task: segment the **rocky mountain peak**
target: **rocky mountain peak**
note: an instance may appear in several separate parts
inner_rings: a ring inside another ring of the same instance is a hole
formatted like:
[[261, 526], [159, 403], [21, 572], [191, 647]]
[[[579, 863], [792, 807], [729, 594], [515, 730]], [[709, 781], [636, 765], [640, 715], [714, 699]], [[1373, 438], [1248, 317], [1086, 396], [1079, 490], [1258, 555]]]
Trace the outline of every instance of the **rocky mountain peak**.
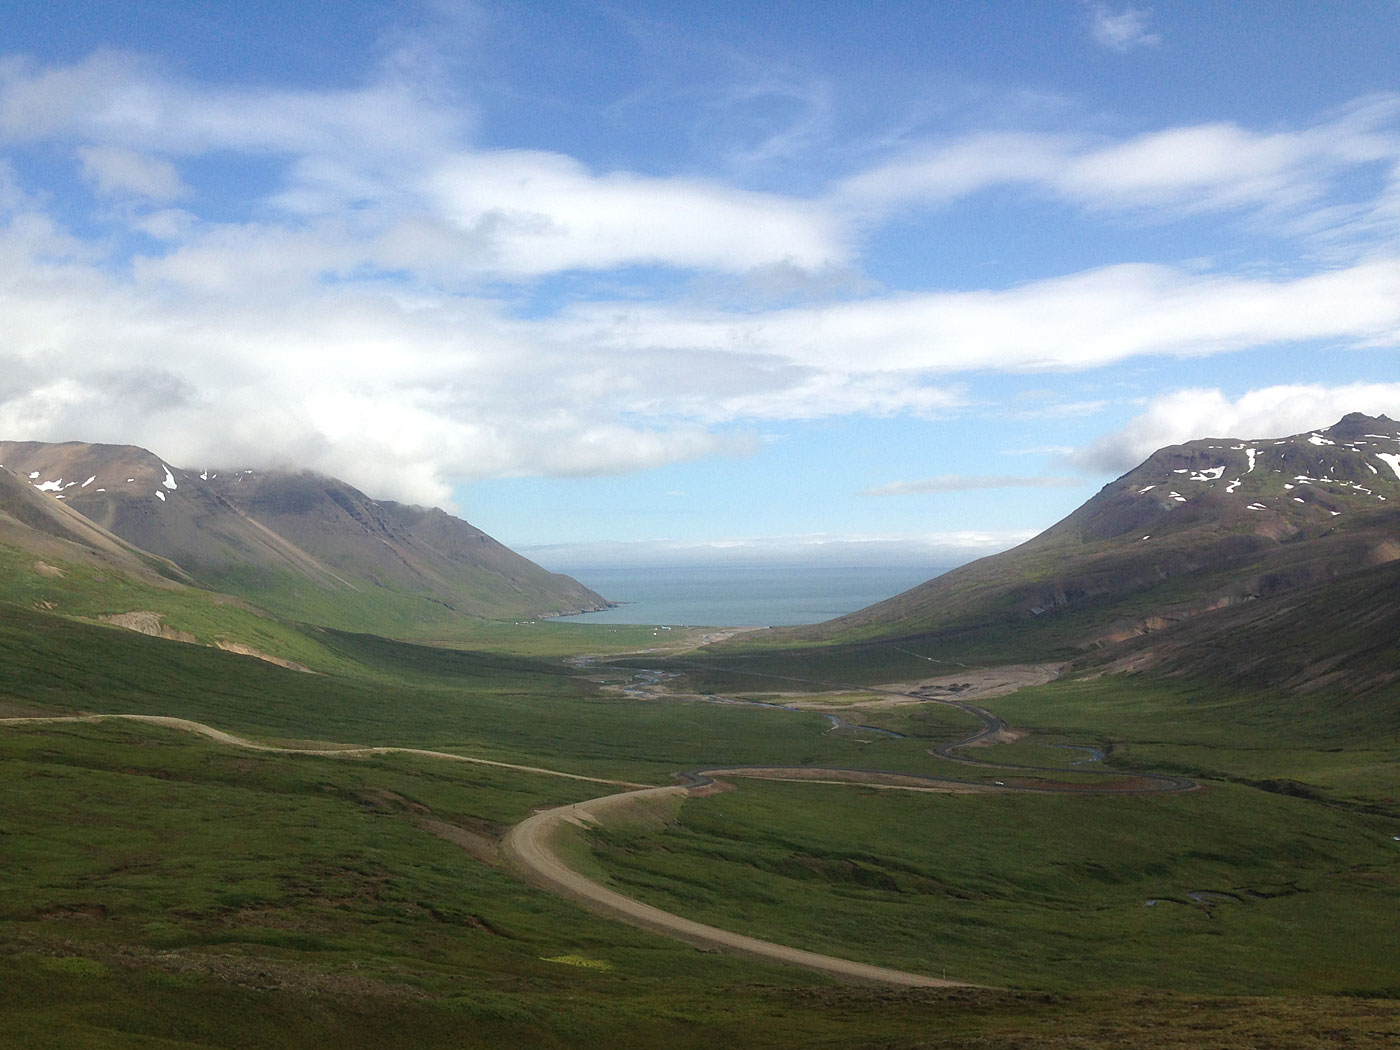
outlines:
[[1211, 527], [1278, 538], [1311, 527], [1327, 526], [1343, 516], [1400, 505], [1400, 425], [1388, 418], [1352, 413], [1331, 427], [1280, 438], [1207, 438], [1164, 448], [1111, 484], [1045, 536], [1057, 538], [1073, 533], [1085, 540], [1104, 540], [1138, 532], [1142, 541], [1187, 527]]

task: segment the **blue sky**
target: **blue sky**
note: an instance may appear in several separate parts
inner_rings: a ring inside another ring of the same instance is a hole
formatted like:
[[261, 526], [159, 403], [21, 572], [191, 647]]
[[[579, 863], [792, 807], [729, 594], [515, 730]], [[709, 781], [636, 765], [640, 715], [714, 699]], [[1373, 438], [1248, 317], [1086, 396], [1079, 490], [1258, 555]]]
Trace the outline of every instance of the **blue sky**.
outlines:
[[0, 6], [0, 436], [137, 443], [185, 466], [298, 464], [338, 475], [379, 497], [445, 505], [548, 564], [688, 557], [909, 558], [940, 566], [1007, 546], [1051, 524], [1160, 445], [1205, 436], [1263, 437], [1326, 425], [1348, 411], [1400, 412], [1400, 4], [1066, 3], [298, 3], [55, 3]]

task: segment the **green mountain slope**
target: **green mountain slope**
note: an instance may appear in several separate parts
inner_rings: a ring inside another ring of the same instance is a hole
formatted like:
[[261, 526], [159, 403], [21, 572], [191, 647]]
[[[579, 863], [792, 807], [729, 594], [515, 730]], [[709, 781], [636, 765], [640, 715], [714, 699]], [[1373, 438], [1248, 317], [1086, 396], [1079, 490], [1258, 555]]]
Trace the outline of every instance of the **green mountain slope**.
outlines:
[[9, 469], [0, 467], [0, 608], [14, 607], [229, 651], [300, 669], [333, 670], [348, 662], [306, 632], [278, 620], [241, 599], [200, 588], [176, 565], [127, 543]]
[[992, 645], [1013, 656], [1065, 654], [1115, 644], [1209, 612], [1320, 585], [1400, 559], [1400, 423], [1353, 414], [1327, 430], [1268, 440], [1208, 439], [1163, 449], [1108, 486], [1067, 518], [1021, 546], [962, 567], [879, 604], [816, 626], [772, 631], [745, 639], [747, 645], [956, 640], [966, 652]]
[[531, 618], [606, 608], [607, 601], [568, 577], [550, 573], [445, 512], [374, 500], [343, 482], [310, 473], [232, 471], [194, 472], [171, 467], [150, 452], [129, 446], [0, 442], [0, 459], [52, 502], [59, 502], [131, 545], [173, 563], [200, 585], [243, 597], [290, 619], [402, 637], [450, 640], [480, 618]]
[[1389, 711], [1388, 724], [1400, 724], [1400, 711], [1393, 699], [1400, 695], [1400, 560], [1340, 577], [1328, 583], [1299, 589], [1262, 601], [1218, 609], [1088, 655], [1078, 663], [1083, 669], [1150, 671], [1160, 676], [1205, 679], [1244, 689], [1343, 695], [1353, 704]]

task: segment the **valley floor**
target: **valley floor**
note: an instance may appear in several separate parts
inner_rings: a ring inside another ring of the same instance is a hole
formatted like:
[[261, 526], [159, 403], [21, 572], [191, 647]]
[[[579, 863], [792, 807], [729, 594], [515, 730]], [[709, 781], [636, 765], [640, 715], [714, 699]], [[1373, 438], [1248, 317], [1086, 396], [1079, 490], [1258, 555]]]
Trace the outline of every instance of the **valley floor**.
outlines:
[[1264, 728], [1250, 698], [1122, 679], [1052, 682], [1057, 666], [968, 668], [894, 684], [838, 685], [744, 673], [648, 657], [557, 661], [427, 650], [347, 637], [337, 652], [365, 670], [328, 679], [154, 639], [110, 645], [114, 631], [52, 622], [8, 653], [24, 673], [1, 680], [0, 783], [7, 804], [0, 828], [0, 1046], [522, 1046], [1243, 1047], [1386, 1046], [1400, 1037], [1400, 816], [1392, 798], [1398, 745], [1373, 733], [1367, 755], [1298, 746], [1287, 727]]

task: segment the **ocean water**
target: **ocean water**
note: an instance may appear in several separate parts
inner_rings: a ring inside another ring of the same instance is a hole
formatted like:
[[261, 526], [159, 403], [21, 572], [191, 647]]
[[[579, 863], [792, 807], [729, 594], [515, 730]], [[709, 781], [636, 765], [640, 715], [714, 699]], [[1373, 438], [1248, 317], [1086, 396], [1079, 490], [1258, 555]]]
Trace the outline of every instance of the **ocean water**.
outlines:
[[742, 564], [736, 565], [613, 567], [585, 567], [549, 566], [555, 571], [567, 573], [610, 600], [625, 603], [611, 610], [567, 617], [568, 622], [713, 626], [784, 626], [819, 622], [868, 606], [917, 585], [946, 570], [942, 567], [889, 566], [853, 567]]

